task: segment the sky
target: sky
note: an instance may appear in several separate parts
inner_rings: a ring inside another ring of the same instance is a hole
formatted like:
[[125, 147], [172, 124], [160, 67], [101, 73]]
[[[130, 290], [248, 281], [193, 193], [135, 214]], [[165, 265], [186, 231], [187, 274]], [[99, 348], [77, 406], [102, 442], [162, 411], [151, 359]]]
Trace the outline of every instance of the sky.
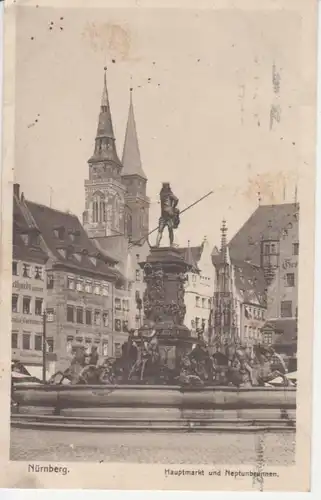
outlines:
[[[103, 67], [107, 66], [107, 82], [118, 153], [121, 158], [129, 103], [129, 88], [133, 87], [133, 99], [143, 167], [148, 179], [148, 194], [151, 200], [150, 215], [151, 230], [157, 225], [159, 214], [158, 196], [162, 182], [170, 182], [174, 193], [179, 197], [181, 210], [213, 189], [213, 194], [182, 216], [176, 240], [180, 244], [199, 244], [206, 235], [212, 245], [219, 244], [221, 220], [227, 219], [228, 236], [232, 237], [258, 205], [260, 197], [262, 204], [294, 202], [296, 183], [300, 196], [299, 169], [305, 165], [300, 143], [300, 102], [310, 96], [302, 96], [298, 89], [302, 88], [299, 56], [300, 18], [289, 10], [268, 12], [160, 9], [60, 9], [19, 7], [17, 31], [15, 179], [28, 199], [73, 212], [81, 219], [84, 208], [84, 180], [89, 177], [87, 161], [93, 152], [103, 81]], [[271, 110], [275, 111], [271, 123]]]

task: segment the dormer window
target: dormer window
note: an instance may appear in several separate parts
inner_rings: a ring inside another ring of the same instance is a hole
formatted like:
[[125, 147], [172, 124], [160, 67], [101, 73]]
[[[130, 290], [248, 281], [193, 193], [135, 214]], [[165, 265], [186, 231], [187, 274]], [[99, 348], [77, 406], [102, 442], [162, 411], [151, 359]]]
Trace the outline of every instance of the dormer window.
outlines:
[[57, 250], [61, 257], [63, 257], [65, 260], [66, 256], [66, 250], [64, 249], [57, 249]]
[[63, 227], [57, 227], [59, 228], [55, 228], [53, 232], [54, 232], [54, 236], [58, 239], [63, 240], [64, 238], [65, 228]]
[[81, 258], [82, 258], [80, 254], [76, 253], [75, 255], [74, 253], [74, 258], [79, 262], [81, 262]]
[[24, 244], [24, 245], [28, 246], [29, 244], [29, 235], [27, 234], [22, 234], [21, 237]]
[[89, 259], [94, 266], [98, 265], [97, 264], [97, 260], [96, 257], [89, 257]]

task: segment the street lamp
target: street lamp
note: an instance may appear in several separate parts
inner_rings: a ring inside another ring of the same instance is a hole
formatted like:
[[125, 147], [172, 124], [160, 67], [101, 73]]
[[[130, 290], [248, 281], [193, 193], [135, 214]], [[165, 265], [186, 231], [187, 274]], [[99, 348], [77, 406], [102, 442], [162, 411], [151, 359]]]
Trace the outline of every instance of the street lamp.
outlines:
[[42, 356], [43, 360], [42, 367], [42, 378], [44, 385], [46, 382], [46, 348], [47, 344], [46, 339], [46, 311], [44, 311], [43, 316], [43, 332], [42, 351]]

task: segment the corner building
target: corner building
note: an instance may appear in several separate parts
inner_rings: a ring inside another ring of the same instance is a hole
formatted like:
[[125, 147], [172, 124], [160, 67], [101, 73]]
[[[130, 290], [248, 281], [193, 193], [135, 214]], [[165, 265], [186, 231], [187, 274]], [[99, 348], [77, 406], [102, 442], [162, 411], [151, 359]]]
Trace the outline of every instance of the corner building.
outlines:
[[[23, 363], [32, 375], [41, 378], [43, 359], [42, 355], [43, 339], [43, 315], [46, 305], [46, 290], [45, 267], [48, 257], [46, 253], [41, 247], [39, 230], [28, 217], [28, 213], [23, 194], [20, 195], [20, 186], [15, 183], [13, 197], [13, 244], [12, 267], [12, 332], [11, 336], [12, 360]], [[48, 362], [55, 360], [53, 356], [48, 355]]]
[[47, 290], [47, 338], [52, 349], [57, 355], [57, 361], [56, 370], [64, 369], [69, 365], [72, 354], [72, 346], [82, 344], [89, 348], [93, 344], [97, 345], [99, 353], [104, 356], [112, 356], [114, 347], [113, 342], [113, 302], [115, 283], [123, 278], [116, 268], [117, 261], [109, 256], [101, 254], [85, 232], [77, 217], [39, 204], [28, 201], [27, 204], [30, 214], [41, 233], [42, 245], [49, 258], [46, 266]]

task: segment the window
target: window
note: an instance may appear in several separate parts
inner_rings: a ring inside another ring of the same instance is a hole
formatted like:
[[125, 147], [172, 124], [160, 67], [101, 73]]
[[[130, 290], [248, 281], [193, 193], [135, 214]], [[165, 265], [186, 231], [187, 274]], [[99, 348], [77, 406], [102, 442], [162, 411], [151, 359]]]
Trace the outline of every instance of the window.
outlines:
[[77, 307], [76, 312], [76, 322], [79, 324], [83, 324], [83, 309], [81, 307]]
[[123, 332], [128, 332], [128, 320], [123, 320], [123, 323], [122, 328]]
[[41, 298], [36, 298], [35, 301], [35, 315], [40, 316], [42, 315], [42, 309], [43, 299]]
[[100, 286], [99, 284], [95, 284], [94, 290], [94, 294], [96, 295], [100, 295]]
[[16, 276], [18, 275], [18, 262], [14, 261], [12, 261], [12, 274]]
[[108, 312], [104, 312], [102, 316], [103, 318], [103, 326], [106, 327], [108, 326], [109, 320], [108, 316]]
[[196, 329], [200, 327], [200, 319], [201, 318], [197, 317], [195, 319], [195, 325]]
[[52, 309], [47, 309], [46, 314], [46, 318], [47, 322], [53, 322], [54, 318], [54, 310]]
[[195, 299], [196, 303], [196, 307], [200, 307], [200, 297], [196, 296]]
[[41, 280], [43, 275], [43, 270], [41, 266], [35, 266], [35, 279]]
[[206, 299], [204, 298], [202, 298], [202, 308], [206, 308]]
[[31, 266], [28, 264], [23, 264], [23, 277], [30, 277], [31, 273]]
[[71, 354], [72, 352], [73, 341], [73, 337], [72, 336], [68, 336], [67, 338], [66, 349], [67, 354]]
[[298, 254], [299, 256], [299, 243], [294, 243], [293, 246], [293, 255], [297, 256]]
[[192, 276], [192, 282], [195, 283], [196, 283], [196, 276], [194, 273]]
[[47, 274], [47, 289], [53, 289], [54, 285], [54, 278], [52, 274]]
[[17, 313], [18, 311], [18, 295], [14, 294], [12, 294], [12, 312], [13, 312]]
[[139, 282], [140, 280], [140, 271], [138, 268], [136, 271], [136, 281]]
[[67, 280], [67, 288], [73, 290], [74, 290], [75, 286], [74, 278], [72, 277], [68, 277]]
[[24, 244], [25, 245], [27, 246], [29, 243], [29, 235], [27, 234], [22, 234], [21, 237]]
[[265, 243], [264, 246], [264, 255], [269, 255], [270, 253], [270, 245], [267, 243]]
[[67, 304], [67, 322], [74, 322], [74, 307], [72, 306], [68, 306]]
[[273, 336], [272, 332], [267, 332], [269, 333], [264, 333], [263, 338], [263, 343], [267, 345], [271, 345], [273, 341]]
[[286, 286], [289, 287], [294, 287], [295, 285], [295, 277], [294, 273], [287, 273], [286, 276]]
[[282, 301], [281, 304], [281, 317], [292, 317], [292, 301]]
[[244, 326], [244, 336], [246, 340], [248, 336], [248, 327], [246, 326]]
[[95, 314], [95, 325], [98, 326], [100, 325], [101, 317], [100, 318], [100, 313], [99, 311], [95, 311], [94, 316]]
[[47, 352], [54, 352], [54, 342], [52, 338], [47, 338], [46, 340]]
[[115, 298], [115, 309], [117, 310], [121, 310], [121, 300], [119, 298]]
[[195, 321], [193, 318], [191, 321], [191, 329], [194, 330], [195, 328]]
[[208, 299], [208, 309], [211, 309], [211, 299]]
[[129, 311], [129, 301], [128, 299], [124, 299], [123, 302], [123, 310], [127, 312]]
[[135, 317], [135, 327], [137, 330], [140, 326], [140, 318], [137, 314]]
[[85, 285], [85, 292], [88, 293], [92, 293], [92, 283], [87, 281]]
[[122, 353], [121, 349], [121, 345], [120, 343], [116, 343], [114, 344], [115, 350], [115, 357], [117, 358], [121, 357]]
[[103, 341], [102, 346], [102, 350], [103, 356], [108, 356], [108, 341]]
[[61, 227], [54, 229], [54, 235], [55, 237], [61, 239], [59, 240], [63, 240], [64, 239], [65, 229], [64, 227]]
[[35, 335], [35, 340], [34, 349], [37, 351], [41, 351], [42, 349], [42, 336], [40, 335]]
[[83, 291], [83, 282], [79, 280], [80, 281], [77, 281], [76, 287], [77, 291]]
[[31, 302], [31, 298], [29, 297], [23, 297], [23, 314], [30, 314], [31, 312], [31, 308], [30, 306]]
[[91, 325], [92, 323], [92, 311], [90, 310], [86, 310], [86, 325]]
[[30, 334], [28, 333], [24, 333], [23, 336], [23, 342], [22, 349], [25, 350], [30, 350]]
[[121, 320], [119, 319], [115, 319], [115, 330], [116, 332], [120, 332], [121, 330]]
[[18, 347], [18, 333], [12, 333], [11, 338], [11, 348], [13, 349], [17, 349]]
[[276, 252], [276, 245], [275, 244], [271, 244], [270, 250], [271, 252], [271, 254], [275, 254]]
[[102, 286], [102, 295], [104, 296], [108, 296], [109, 291], [109, 287], [108, 283], [104, 283]]

